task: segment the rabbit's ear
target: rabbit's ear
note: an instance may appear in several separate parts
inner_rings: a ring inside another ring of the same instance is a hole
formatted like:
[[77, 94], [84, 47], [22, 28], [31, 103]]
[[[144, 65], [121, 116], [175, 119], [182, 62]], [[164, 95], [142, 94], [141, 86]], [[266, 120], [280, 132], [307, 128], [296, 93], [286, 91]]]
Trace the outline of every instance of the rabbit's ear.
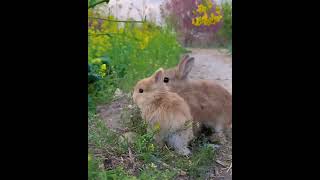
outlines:
[[159, 82], [162, 81], [163, 76], [164, 72], [164, 69], [163, 68], [159, 68], [154, 74], [153, 76], [155, 81], [155, 82]]
[[179, 67], [180, 65], [181, 64], [190, 57], [189, 56], [188, 54], [187, 54], [183, 56], [180, 60], [179, 64], [176, 66]]
[[189, 55], [187, 54], [184, 56], [183, 57], [180, 61], [181, 62], [189, 58]]
[[178, 66], [178, 72], [179, 76], [181, 79], [185, 79], [187, 77], [191, 70], [194, 64], [194, 59], [192, 56], [191, 58], [183, 59]]

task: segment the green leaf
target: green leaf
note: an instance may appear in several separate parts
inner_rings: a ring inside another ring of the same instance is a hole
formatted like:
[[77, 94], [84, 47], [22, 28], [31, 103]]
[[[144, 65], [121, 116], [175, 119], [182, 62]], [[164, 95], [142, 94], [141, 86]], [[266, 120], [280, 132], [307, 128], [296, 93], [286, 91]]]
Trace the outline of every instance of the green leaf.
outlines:
[[111, 65], [109, 64], [111, 64], [111, 59], [106, 55], [102, 57], [99, 58], [101, 59], [103, 64]]

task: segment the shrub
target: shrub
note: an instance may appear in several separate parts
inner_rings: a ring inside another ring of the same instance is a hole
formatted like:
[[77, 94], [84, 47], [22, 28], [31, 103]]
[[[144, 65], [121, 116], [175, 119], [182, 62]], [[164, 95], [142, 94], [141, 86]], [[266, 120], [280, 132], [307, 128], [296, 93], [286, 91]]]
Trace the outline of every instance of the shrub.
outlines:
[[[88, 47], [88, 62], [92, 72], [88, 74], [89, 80], [94, 79], [93, 83], [89, 84], [89, 94], [92, 103], [102, 103], [110, 101], [116, 88], [119, 88], [125, 92], [130, 92], [137, 80], [151, 75], [154, 71], [160, 67], [168, 68], [177, 64], [180, 55], [184, 50], [176, 40], [176, 36], [175, 33], [165, 28], [162, 28], [150, 22], [144, 22], [139, 24], [135, 23], [123, 23], [98, 19], [89, 19], [88, 26], [89, 26]], [[106, 17], [102, 17], [98, 14], [89, 11], [90, 16], [116, 20], [113, 16]]]

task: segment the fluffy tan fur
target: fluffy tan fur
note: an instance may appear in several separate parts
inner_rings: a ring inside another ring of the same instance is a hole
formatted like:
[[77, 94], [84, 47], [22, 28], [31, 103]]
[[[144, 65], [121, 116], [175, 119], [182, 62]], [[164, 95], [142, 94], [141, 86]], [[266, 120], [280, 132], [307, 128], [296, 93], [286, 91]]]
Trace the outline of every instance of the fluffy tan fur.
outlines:
[[165, 83], [171, 92], [174, 92], [181, 96], [188, 104], [190, 108], [193, 119], [195, 123], [193, 124], [199, 124], [199, 126], [194, 126], [194, 133], [197, 137], [199, 134], [201, 127], [205, 126], [213, 129], [218, 135], [221, 139], [222, 142], [225, 141], [224, 131], [232, 127], [232, 96], [226, 89], [212, 81], [206, 80], [192, 80], [187, 77], [189, 72], [190, 72], [194, 62], [194, 59], [187, 56], [185, 56], [178, 65], [174, 68], [168, 69], [164, 71], [164, 77], [169, 77], [169, 82]]
[[[163, 69], [159, 69], [155, 74], [150, 77], [144, 79], [139, 81], [136, 85], [134, 89], [133, 96], [133, 101], [137, 104], [140, 109], [142, 113], [142, 117], [148, 122], [150, 128], [154, 128], [158, 123], [160, 126], [160, 130], [158, 134], [156, 134], [156, 140], [161, 146], [165, 143], [174, 148], [177, 152], [181, 154], [186, 155], [190, 154], [190, 150], [187, 148], [188, 144], [193, 138], [192, 126], [188, 126], [188, 122], [192, 122], [192, 118], [189, 107], [185, 101], [180, 96], [173, 92], [169, 92], [167, 87], [163, 85], [161, 81], [163, 77]], [[144, 90], [141, 94], [140, 89]]]

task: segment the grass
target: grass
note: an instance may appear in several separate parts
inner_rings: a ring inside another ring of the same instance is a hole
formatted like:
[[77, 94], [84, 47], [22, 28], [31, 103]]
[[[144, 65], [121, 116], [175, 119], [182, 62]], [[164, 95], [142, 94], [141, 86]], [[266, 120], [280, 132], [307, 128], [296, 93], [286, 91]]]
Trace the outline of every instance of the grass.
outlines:
[[[141, 24], [127, 23], [123, 24], [118, 22], [100, 21], [94, 19], [89, 21], [88, 52], [88, 62], [91, 67], [99, 67], [97, 68], [92, 68], [95, 74], [102, 77], [97, 81], [89, 85], [89, 100], [93, 107], [97, 104], [105, 103], [110, 101], [115, 90], [119, 88], [125, 92], [130, 92], [137, 81], [142, 78], [149, 76], [156, 70], [161, 67], [166, 68], [176, 65], [181, 54], [185, 51], [176, 40], [175, 33], [165, 28], [162, 28], [150, 22], [145, 22]], [[100, 16], [92, 12], [91, 12], [92, 16]], [[104, 18], [113, 19], [115, 17], [110, 16]]]
[[[146, 125], [140, 116], [133, 116], [129, 119], [125, 119], [128, 123], [132, 122], [129, 128], [136, 133], [136, 137], [132, 143], [126, 141], [118, 134], [111, 131], [105, 126], [105, 122], [92, 113], [89, 113], [88, 119], [89, 127], [89, 131], [88, 135], [89, 139], [89, 150], [88, 163], [89, 179], [146, 179], [172, 179], [178, 176], [182, 172], [186, 172], [187, 176], [194, 179], [203, 179], [207, 172], [212, 168], [214, 156], [213, 148], [207, 145], [205, 139], [197, 140], [193, 142], [192, 147], [193, 155], [190, 157], [184, 157], [177, 154], [173, 151], [167, 148], [159, 148], [154, 141], [153, 137], [156, 131], [147, 133], [146, 129]], [[102, 166], [107, 159], [113, 159], [120, 162], [108, 169]], [[134, 157], [134, 162], [138, 167], [134, 169], [130, 164], [128, 160], [130, 156]], [[126, 159], [123, 161], [119, 160], [121, 159]]]

